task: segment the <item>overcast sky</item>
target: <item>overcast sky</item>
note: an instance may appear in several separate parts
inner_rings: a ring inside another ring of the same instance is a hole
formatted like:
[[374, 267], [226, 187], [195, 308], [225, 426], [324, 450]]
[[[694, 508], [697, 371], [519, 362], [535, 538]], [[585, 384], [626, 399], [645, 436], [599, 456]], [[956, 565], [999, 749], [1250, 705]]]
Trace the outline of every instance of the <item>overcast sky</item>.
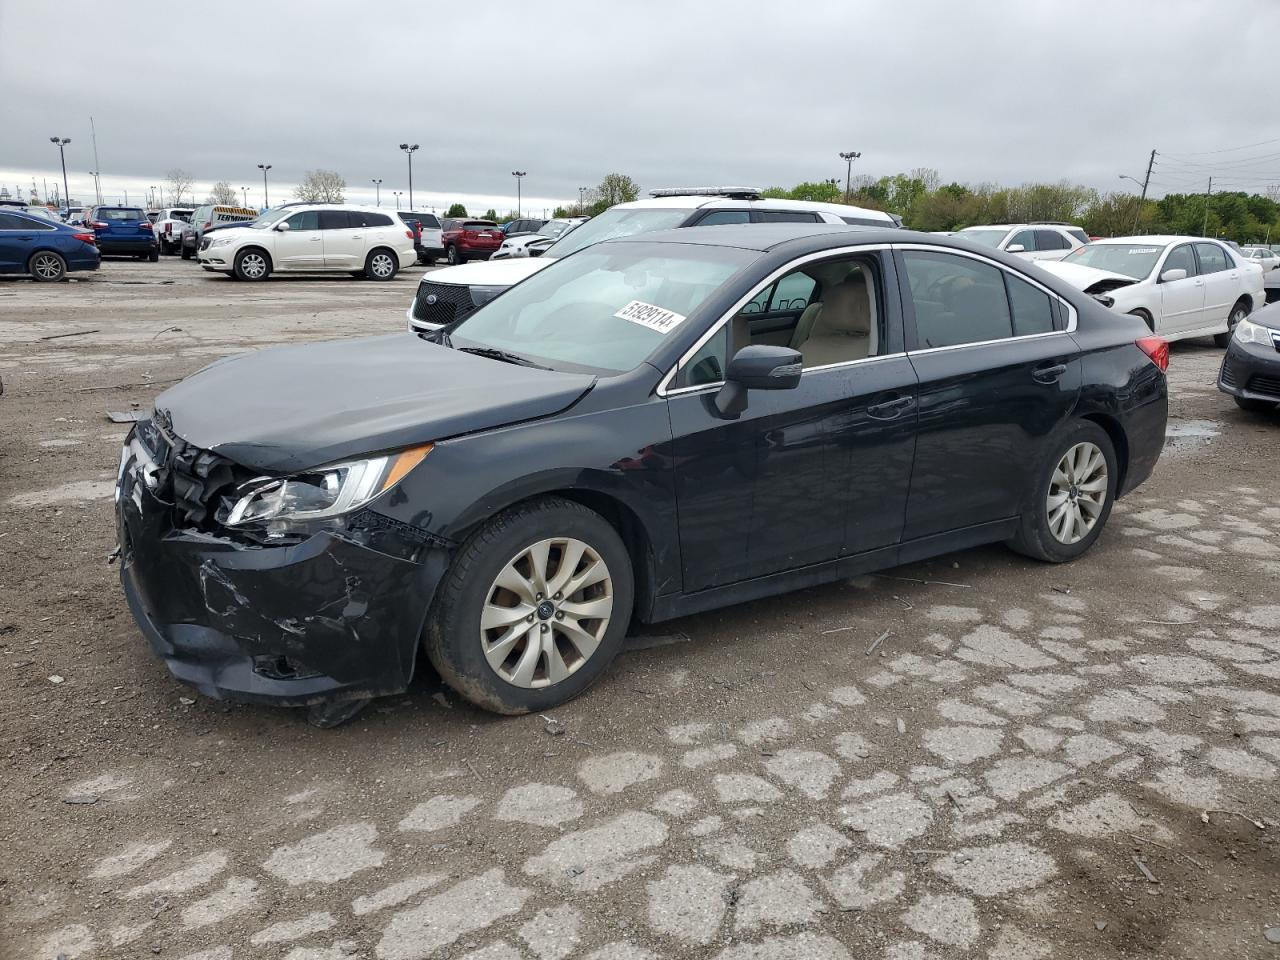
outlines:
[[102, 188], [107, 200], [133, 199], [177, 165], [195, 175], [199, 200], [221, 178], [262, 203], [261, 163], [271, 163], [272, 199], [278, 204], [310, 167], [336, 169], [348, 180], [348, 200], [373, 201], [373, 178], [381, 178], [384, 205], [409, 186], [402, 141], [421, 144], [414, 160], [415, 206], [515, 207], [514, 170], [524, 170], [525, 210], [539, 212], [620, 170], [647, 188], [691, 184], [788, 185], [845, 174], [838, 151], [861, 151], [853, 172], [877, 175], [934, 166], [946, 181], [1017, 183], [1065, 178], [1109, 190], [1134, 188], [1118, 174], [1142, 178], [1151, 148], [1158, 150], [1152, 193], [1203, 189], [1210, 173], [1226, 188], [1258, 190], [1280, 182], [1280, 98], [1270, 72], [1280, 35], [1280, 2], [1255, 0], [1228, 5], [1199, 2], [873, 0], [613, 0], [513, 2], [221, 2], [213, 5], [144, 0], [0, 0], [0, 183], [9, 188], [62, 177], [50, 135], [70, 137], [66, 162], [73, 197], [92, 200], [90, 116], [95, 118]]

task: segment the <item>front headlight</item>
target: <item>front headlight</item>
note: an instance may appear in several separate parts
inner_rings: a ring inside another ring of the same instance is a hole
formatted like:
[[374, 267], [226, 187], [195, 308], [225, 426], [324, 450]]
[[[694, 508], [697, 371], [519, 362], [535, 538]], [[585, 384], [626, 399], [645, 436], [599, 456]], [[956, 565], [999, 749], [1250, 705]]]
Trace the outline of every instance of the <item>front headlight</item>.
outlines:
[[211, 243], [211, 247], [217, 247], [229, 245], [234, 242], [236, 238], [232, 237], [222, 237], [213, 239]]
[[472, 286], [469, 288], [472, 301], [475, 306], [481, 306], [489, 302], [505, 290], [506, 286]]
[[306, 522], [336, 518], [366, 504], [396, 484], [431, 451], [433, 445], [427, 444], [393, 454], [339, 463], [287, 477], [254, 479], [243, 484], [236, 491], [239, 496], [220, 521], [230, 528], [265, 524], [271, 532], [285, 533], [289, 523]]
[[1251, 343], [1266, 347], [1274, 346], [1270, 329], [1245, 319], [1239, 322], [1235, 328], [1234, 336], [1240, 343]]

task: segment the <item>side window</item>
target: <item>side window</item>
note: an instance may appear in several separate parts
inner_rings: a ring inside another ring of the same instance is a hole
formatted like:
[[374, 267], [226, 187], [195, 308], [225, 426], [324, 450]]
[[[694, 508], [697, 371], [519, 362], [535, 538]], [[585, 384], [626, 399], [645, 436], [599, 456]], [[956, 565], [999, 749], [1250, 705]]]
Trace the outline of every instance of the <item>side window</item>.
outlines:
[[1173, 269], [1185, 269], [1187, 277], [1193, 277], [1197, 275], [1197, 267], [1190, 244], [1182, 244], [1172, 250], [1161, 269], [1161, 273]]
[[807, 307], [816, 286], [814, 278], [800, 271], [796, 271], [782, 278], [774, 287], [768, 308], [770, 311], [803, 310]]
[[724, 378], [724, 368], [727, 363], [730, 325], [725, 323], [699, 350], [685, 367], [683, 377], [678, 383], [682, 386], [695, 386], [721, 382]]
[[749, 211], [717, 210], [708, 213], [696, 223], [700, 226], [745, 223], [750, 223], [750, 215]]
[[1200, 273], [1209, 274], [1227, 270], [1229, 266], [1225, 252], [1215, 244], [1205, 243], [1196, 243], [1195, 247], [1200, 265]]
[[1053, 230], [1035, 230], [1036, 250], [1041, 251], [1064, 250], [1070, 248], [1070, 244], [1064, 236]]
[[1076, 239], [1082, 244], [1087, 244], [1091, 242], [1088, 234], [1083, 229], [1074, 227], [1072, 228], [1068, 228], [1066, 232]]
[[1017, 233], [1010, 239], [1006, 245], [1006, 249], [1015, 245], [1021, 245], [1024, 249], [1024, 251], [1029, 252], [1037, 250], [1035, 239], [1034, 231], [1028, 230], [1024, 230]]
[[320, 229], [324, 230], [345, 229], [351, 226], [347, 210], [322, 210], [317, 213], [319, 213], [319, 219]]
[[311, 231], [319, 229], [318, 219], [318, 215], [316, 211], [305, 211], [293, 215], [286, 221], [289, 225], [291, 231]]
[[814, 212], [804, 211], [759, 210], [757, 214], [760, 223], [809, 223], [820, 222], [820, 217]]
[[759, 291], [742, 309], [740, 313], [744, 315], [758, 314], [764, 312], [767, 308], [771, 298], [772, 291], [776, 288], [776, 283]]
[[1012, 310], [1014, 334], [1020, 336], [1053, 332], [1055, 326], [1055, 315], [1050, 296], [1038, 288], [1009, 273], [1005, 273], [1005, 281]]
[[902, 255], [914, 309], [918, 348], [925, 349], [1004, 339], [1013, 336], [1013, 327], [1001, 269], [981, 262], [952, 254], [906, 250]]
[[0, 230], [20, 230], [26, 228], [27, 224], [24, 219], [8, 214], [0, 213]]
[[380, 227], [393, 225], [390, 217], [383, 214], [369, 212], [363, 214], [364, 225], [370, 227]]

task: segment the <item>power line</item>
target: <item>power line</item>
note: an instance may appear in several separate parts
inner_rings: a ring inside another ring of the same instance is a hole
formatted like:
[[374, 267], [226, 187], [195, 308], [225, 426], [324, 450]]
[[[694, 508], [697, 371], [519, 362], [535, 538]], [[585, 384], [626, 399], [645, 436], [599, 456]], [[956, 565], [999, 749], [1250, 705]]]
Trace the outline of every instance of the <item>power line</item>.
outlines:
[[1280, 138], [1277, 138], [1235, 147], [1231, 147], [1205, 151], [1193, 151], [1182, 154], [1176, 154], [1171, 156], [1199, 156], [1229, 152], [1232, 152], [1275, 143], [1280, 143]]

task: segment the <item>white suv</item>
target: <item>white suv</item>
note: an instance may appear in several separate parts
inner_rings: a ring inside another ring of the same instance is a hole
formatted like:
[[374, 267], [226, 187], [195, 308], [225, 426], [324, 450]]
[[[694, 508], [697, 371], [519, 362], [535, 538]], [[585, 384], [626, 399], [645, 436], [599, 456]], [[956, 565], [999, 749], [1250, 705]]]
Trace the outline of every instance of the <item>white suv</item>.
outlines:
[[757, 189], [732, 187], [654, 189], [648, 199], [617, 204], [572, 230], [550, 245], [541, 256], [491, 260], [434, 270], [425, 275], [406, 313], [409, 330], [419, 332], [433, 330], [463, 318], [485, 302], [559, 258], [604, 240], [671, 228], [731, 224], [821, 223], [853, 225], [894, 229], [900, 227], [900, 220], [887, 213], [853, 206], [820, 202], [761, 199]]
[[392, 280], [400, 269], [413, 265], [417, 259], [413, 232], [387, 211], [371, 207], [298, 204], [271, 209], [242, 227], [230, 227], [210, 232], [201, 241], [197, 261], [207, 270], [230, 273], [240, 280], [264, 280], [273, 272], [345, 272], [375, 280]]
[[1060, 260], [1072, 251], [1090, 242], [1088, 234], [1080, 227], [1068, 223], [1040, 223], [989, 225], [969, 227], [956, 232], [953, 236], [1010, 253], [1029, 260]]

